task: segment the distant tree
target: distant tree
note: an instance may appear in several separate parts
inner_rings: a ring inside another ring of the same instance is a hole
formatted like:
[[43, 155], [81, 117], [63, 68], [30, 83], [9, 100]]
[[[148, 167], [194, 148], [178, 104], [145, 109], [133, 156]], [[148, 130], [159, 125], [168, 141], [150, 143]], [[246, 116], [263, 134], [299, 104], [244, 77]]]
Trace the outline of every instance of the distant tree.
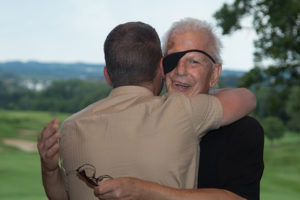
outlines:
[[300, 115], [300, 88], [299, 86], [295, 86], [291, 88], [291, 92], [288, 96], [286, 111], [288, 115], [289, 119], [287, 124], [288, 128], [289, 128], [292, 130], [300, 133], [300, 123], [299, 119]]
[[[231, 4], [224, 3], [222, 8], [215, 13], [215, 17], [218, 25], [222, 28], [223, 34], [229, 34], [240, 29], [254, 29], [258, 38], [254, 41], [255, 49], [254, 57], [255, 67], [243, 76], [239, 81], [239, 87], [248, 87], [256, 91], [260, 87], [266, 87], [273, 88], [277, 95], [270, 104], [274, 104], [272, 112], [277, 114], [281, 119], [286, 120], [285, 109], [280, 110], [278, 106], [285, 108], [287, 96], [290, 92], [290, 88], [295, 85], [300, 86], [300, 0], [236, 0]], [[241, 23], [244, 17], [252, 18], [252, 26], [243, 27]], [[271, 61], [272, 64], [265, 66], [264, 61]]]
[[238, 76], [234, 75], [228, 75], [224, 76], [221, 76], [219, 81], [218, 82], [219, 87], [223, 88], [226, 87], [233, 88], [237, 87], [238, 83]]
[[10, 99], [9, 100], [7, 88], [3, 82], [1, 80], [0, 82], [0, 102], [1, 108], [4, 108], [8, 103]]
[[66, 81], [56, 81], [49, 87], [45, 90], [41, 92], [35, 100], [34, 107], [35, 110], [44, 110], [73, 113], [78, 111], [82, 109], [90, 104], [95, 102], [107, 96], [111, 89], [106, 83], [98, 81], [93, 82], [80, 80], [70, 80]]
[[[33, 93], [29, 90], [20, 85], [20, 83], [18, 79], [14, 77], [10, 77], [8, 78], [6, 77], [1, 80], [0, 81], [0, 108], [5, 109], [24, 109], [23, 105], [20, 104], [21, 99], [25, 97], [26, 96], [32, 96]], [[27, 98], [30, 99], [32, 98]]]
[[[261, 61], [270, 58], [278, 63], [282, 68], [291, 67], [288, 71], [292, 71], [299, 66], [300, 58], [300, 42], [299, 38], [300, 32], [300, 1], [296, 0], [236, 0], [231, 4], [224, 4], [222, 8], [214, 14], [217, 21], [217, 23], [222, 29], [224, 34], [229, 34], [237, 30], [244, 28], [241, 24], [242, 18], [252, 16], [252, 25], [257, 34], [258, 38], [255, 42], [256, 51], [255, 54], [256, 61]], [[274, 73], [279, 73], [280, 70], [275, 70]]]
[[277, 139], [278, 139], [282, 138], [286, 130], [286, 129], [283, 123], [279, 118], [275, 117], [268, 117], [263, 120], [262, 119], [262, 124], [264, 131], [265, 136], [272, 142]]

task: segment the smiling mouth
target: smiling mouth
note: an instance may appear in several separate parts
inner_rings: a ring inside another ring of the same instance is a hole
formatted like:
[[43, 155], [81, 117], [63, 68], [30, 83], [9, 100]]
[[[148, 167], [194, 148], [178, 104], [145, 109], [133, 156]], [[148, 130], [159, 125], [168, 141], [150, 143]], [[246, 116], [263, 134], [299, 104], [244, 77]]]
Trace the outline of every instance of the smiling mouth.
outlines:
[[190, 85], [182, 83], [176, 82], [173, 83], [173, 84], [176, 88], [181, 89], [187, 89], [191, 87]]

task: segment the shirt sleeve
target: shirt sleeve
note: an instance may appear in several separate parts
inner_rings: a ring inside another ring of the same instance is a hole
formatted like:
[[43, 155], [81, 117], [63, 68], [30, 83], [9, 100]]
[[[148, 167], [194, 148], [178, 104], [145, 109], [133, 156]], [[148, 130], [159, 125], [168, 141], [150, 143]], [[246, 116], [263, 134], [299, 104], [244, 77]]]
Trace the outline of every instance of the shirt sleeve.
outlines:
[[189, 99], [190, 101], [192, 117], [192, 121], [196, 132], [200, 138], [204, 136], [207, 131], [211, 130], [216, 129], [220, 127], [222, 119], [223, 113], [222, 106], [219, 100], [215, 97], [211, 95], [204, 94], [201, 94], [194, 96]]

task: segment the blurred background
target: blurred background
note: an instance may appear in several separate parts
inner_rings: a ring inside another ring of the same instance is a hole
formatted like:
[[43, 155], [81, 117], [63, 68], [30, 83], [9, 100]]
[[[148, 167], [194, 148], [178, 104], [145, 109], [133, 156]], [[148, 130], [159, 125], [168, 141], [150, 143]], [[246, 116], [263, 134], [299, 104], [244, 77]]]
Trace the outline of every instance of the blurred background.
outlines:
[[255, 93], [258, 101], [257, 108], [252, 114], [263, 125], [265, 132], [265, 148], [264, 152], [265, 168], [261, 184], [261, 200], [277, 200], [281, 199], [298, 200], [300, 196], [300, 29], [300, 0], [212, 0], [208, 1], [190, 0], [185, 1], [175, 0], [158, 1], [132, 0], [125, 1], [109, 0], [67, 0], [63, 1], [29, 0], [24, 1], [14, 0], [0, 0], [0, 195], [0, 199], [15, 200], [27, 200], [47, 199], [42, 186], [39, 158], [36, 147], [37, 137], [43, 128], [54, 116], [62, 121], [75, 112], [98, 100], [107, 96], [111, 89], [105, 82], [102, 73], [104, 65], [103, 44], [108, 33], [118, 24], [130, 21], [141, 21], [152, 25], [157, 31], [161, 38], [173, 22], [186, 17], [192, 17], [205, 20], [212, 24], [223, 43], [222, 57], [224, 62], [222, 74], [219, 83], [219, 87], [247, 87]]

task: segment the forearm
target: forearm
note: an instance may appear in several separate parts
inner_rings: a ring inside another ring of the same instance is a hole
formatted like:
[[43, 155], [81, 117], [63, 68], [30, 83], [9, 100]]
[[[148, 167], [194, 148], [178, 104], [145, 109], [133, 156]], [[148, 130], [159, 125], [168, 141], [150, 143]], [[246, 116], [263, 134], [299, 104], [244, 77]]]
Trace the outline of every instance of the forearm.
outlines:
[[218, 91], [214, 94], [213, 95], [218, 98], [222, 106], [223, 112], [222, 125], [227, 125], [245, 116], [255, 109], [256, 105], [256, 98], [253, 93], [249, 90], [245, 88], [231, 88], [233, 89], [227, 88], [229, 89], [223, 89]]
[[228, 90], [226, 91], [233, 89], [231, 88], [221, 88], [219, 89], [213, 89], [209, 91], [210, 96], [211, 95], [214, 95], [225, 91]]
[[[178, 190], [178, 194], [174, 193], [174, 197], [173, 195], [172, 200], [182, 199], [191, 200], [243, 200], [245, 199], [229, 191], [221, 189], [207, 188], [209, 189], [198, 189], [182, 190]], [[171, 200], [171, 198], [169, 199], [170, 200]]]
[[243, 200], [245, 199], [229, 191], [221, 189], [215, 189], [211, 188], [207, 189], [176, 189], [163, 186], [155, 183], [149, 182], [144, 182], [142, 187], [140, 191], [141, 191], [141, 194], [140, 199], [143, 200], [150, 200], [154, 199], [161, 200], [183, 200], [181, 199], [190, 200]]
[[42, 168], [42, 179], [44, 188], [48, 198], [51, 200], [67, 200], [68, 198], [67, 192], [66, 192], [63, 179], [61, 174], [59, 168], [53, 171], [48, 171]]

